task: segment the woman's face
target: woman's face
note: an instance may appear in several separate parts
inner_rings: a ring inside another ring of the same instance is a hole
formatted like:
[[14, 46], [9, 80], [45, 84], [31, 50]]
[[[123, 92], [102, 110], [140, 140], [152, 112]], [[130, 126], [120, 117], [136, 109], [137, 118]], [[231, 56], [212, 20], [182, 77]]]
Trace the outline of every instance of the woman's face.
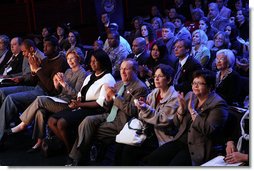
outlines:
[[143, 37], [147, 37], [148, 35], [148, 31], [146, 26], [144, 24], [141, 28], [141, 33]]
[[71, 31], [68, 35], [68, 40], [70, 44], [75, 44], [76, 42], [76, 37], [75, 36]]
[[193, 93], [198, 97], [200, 96], [204, 96], [208, 94], [210, 90], [207, 87], [205, 79], [202, 77], [197, 77], [193, 79], [192, 86]]
[[217, 55], [215, 60], [217, 69], [220, 70], [224, 70], [228, 68], [228, 65], [226, 56], [222, 53], [221, 53]]
[[101, 71], [101, 67], [99, 61], [98, 62], [94, 56], [92, 56], [90, 62], [91, 67], [94, 72], [99, 71]]
[[200, 20], [199, 23], [199, 29], [200, 29], [206, 32], [206, 31], [208, 27], [204, 21], [202, 20]]
[[230, 26], [226, 26], [225, 31], [225, 33], [229, 36], [230, 36], [232, 29]]
[[169, 83], [171, 80], [168, 80], [166, 76], [162, 73], [161, 69], [157, 69], [154, 76], [154, 80], [155, 86], [156, 88], [160, 88], [164, 89], [164, 88], [168, 87]]
[[140, 27], [140, 25], [139, 20], [135, 20], [133, 24], [134, 24], [134, 27], [137, 31]]
[[221, 34], [217, 35], [217, 36], [214, 41], [215, 45], [214, 46], [219, 48], [219, 47], [223, 46], [224, 40], [224, 38], [222, 34]]
[[153, 59], [158, 59], [160, 57], [160, 53], [157, 45], [154, 45], [151, 50], [151, 55]]
[[49, 34], [48, 30], [46, 29], [48, 28], [43, 28], [42, 31], [42, 37], [44, 38], [48, 36]]
[[194, 34], [193, 34], [192, 39], [192, 43], [195, 47], [195, 45], [199, 45], [201, 42], [200, 34], [197, 32]]
[[154, 30], [156, 30], [160, 28], [159, 23], [158, 21], [154, 20], [152, 24]]
[[77, 56], [73, 53], [69, 53], [67, 56], [67, 61], [71, 69], [75, 68], [75, 67], [79, 66], [79, 60]]

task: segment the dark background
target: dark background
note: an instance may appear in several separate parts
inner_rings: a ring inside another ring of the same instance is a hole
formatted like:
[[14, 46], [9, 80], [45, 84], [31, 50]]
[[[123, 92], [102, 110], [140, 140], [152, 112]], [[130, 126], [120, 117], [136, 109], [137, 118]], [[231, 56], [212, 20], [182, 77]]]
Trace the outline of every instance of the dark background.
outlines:
[[157, 5], [162, 12], [163, 9], [168, 8], [172, 0], [0, 0], [0, 13], [1, 19], [0, 30], [0, 34], [6, 34], [11, 37], [18, 36], [24, 37], [31, 33], [40, 34], [43, 26], [50, 26], [55, 28], [58, 23], [71, 23], [72, 28], [78, 30], [81, 34], [81, 39], [83, 44], [91, 44], [98, 36], [101, 25], [100, 16], [102, 11], [104, 11], [103, 4], [107, 2], [112, 2], [116, 5], [111, 15], [111, 21], [119, 24], [120, 30], [129, 30], [131, 27], [131, 21], [134, 16], [139, 15], [143, 17], [148, 16], [152, 5]]

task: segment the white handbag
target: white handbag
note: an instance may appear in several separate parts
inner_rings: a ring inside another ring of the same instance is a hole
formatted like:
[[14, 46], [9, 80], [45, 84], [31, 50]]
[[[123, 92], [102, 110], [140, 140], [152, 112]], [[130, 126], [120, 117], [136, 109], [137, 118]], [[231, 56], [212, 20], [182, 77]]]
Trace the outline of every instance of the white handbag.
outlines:
[[141, 145], [147, 137], [144, 132], [145, 128], [145, 124], [143, 122], [136, 118], [132, 118], [130, 121], [125, 124], [123, 128], [120, 132], [116, 137], [116, 142], [119, 143], [136, 146], [141, 146]]

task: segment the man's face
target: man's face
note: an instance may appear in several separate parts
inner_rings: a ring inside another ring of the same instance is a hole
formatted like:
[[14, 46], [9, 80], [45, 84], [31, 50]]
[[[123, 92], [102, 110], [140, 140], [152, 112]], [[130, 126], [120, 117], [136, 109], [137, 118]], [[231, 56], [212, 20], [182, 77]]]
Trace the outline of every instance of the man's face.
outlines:
[[139, 54], [140, 53], [144, 50], [138, 40], [135, 39], [132, 44], [132, 50], [135, 55]]
[[118, 40], [117, 40], [115, 35], [110, 33], [109, 32], [107, 39], [108, 37], [108, 41], [109, 47], [117, 47], [118, 45]]
[[180, 19], [175, 19], [174, 24], [176, 29], [180, 28], [182, 25], [182, 23]]
[[213, 19], [214, 18], [217, 16], [218, 12], [218, 11], [214, 6], [210, 6], [209, 9], [209, 14], [208, 12], [209, 17]]
[[44, 54], [49, 57], [53, 55], [55, 52], [55, 48], [50, 41], [45, 41], [44, 44]]
[[184, 42], [183, 41], [180, 41], [176, 42], [176, 43], [174, 47], [174, 50], [175, 56], [181, 59], [185, 57], [188, 51], [185, 47], [184, 44]]
[[121, 77], [123, 82], [126, 83], [131, 82], [129, 81], [133, 80], [134, 76], [135, 76], [135, 72], [133, 70], [133, 65], [131, 61], [123, 61], [120, 67], [120, 71]]
[[173, 35], [173, 34], [169, 28], [162, 28], [162, 36], [163, 40], [167, 40], [170, 39]]
[[14, 38], [12, 39], [10, 45], [11, 43], [11, 49], [12, 53], [16, 55], [17, 54], [21, 51], [20, 44], [19, 46], [18, 39], [16, 38]]
[[109, 22], [109, 19], [107, 14], [102, 14], [101, 16], [101, 20], [103, 24], [105, 24]]
[[31, 55], [33, 52], [33, 47], [28, 48], [27, 49], [23, 43], [21, 46], [21, 50], [24, 57], [28, 58], [30, 53]]

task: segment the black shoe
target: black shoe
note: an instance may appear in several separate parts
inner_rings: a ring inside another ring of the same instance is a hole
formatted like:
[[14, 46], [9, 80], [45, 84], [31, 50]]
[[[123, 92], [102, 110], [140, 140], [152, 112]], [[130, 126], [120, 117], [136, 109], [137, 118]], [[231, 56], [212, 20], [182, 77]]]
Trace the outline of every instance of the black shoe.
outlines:
[[75, 160], [69, 157], [68, 156], [67, 161], [65, 165], [66, 166], [78, 166], [78, 162], [79, 164], [78, 160]]
[[27, 149], [27, 153], [36, 153], [40, 151], [40, 150], [39, 146], [38, 148], [30, 148], [28, 151]]

